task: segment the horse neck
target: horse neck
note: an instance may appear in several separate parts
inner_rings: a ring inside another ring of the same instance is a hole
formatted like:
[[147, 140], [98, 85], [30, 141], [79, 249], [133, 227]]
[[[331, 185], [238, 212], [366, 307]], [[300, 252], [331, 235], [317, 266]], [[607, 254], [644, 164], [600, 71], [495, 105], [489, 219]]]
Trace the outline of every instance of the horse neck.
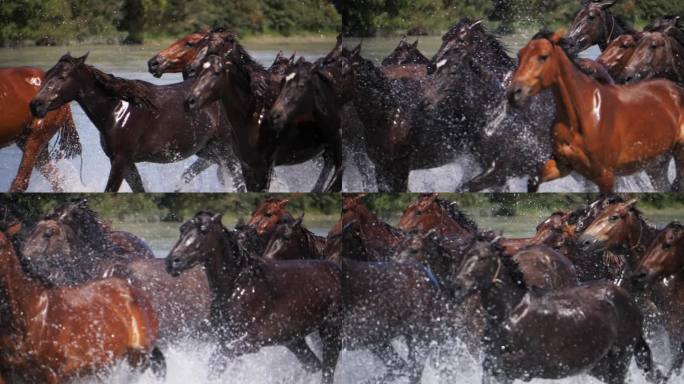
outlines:
[[[595, 92], [600, 92], [601, 86], [579, 70], [571, 61], [562, 48], [555, 46], [558, 69], [558, 74], [552, 86], [557, 110], [557, 120], [562, 122], [572, 129], [584, 133], [592, 126], [583, 122], [583, 116], [587, 115], [594, 108]], [[600, 104], [596, 107], [600, 108]]]
[[228, 238], [228, 234], [224, 232], [220, 238], [218, 246], [215, 247], [213, 253], [209, 255], [205, 262], [205, 268], [209, 286], [213, 294], [218, 298], [227, 298], [231, 297], [235, 288], [235, 284], [238, 277], [242, 271], [242, 268], [234, 255], [231, 242]]
[[630, 266], [631, 270], [635, 270], [643, 257], [644, 257], [647, 250], [656, 238], [658, 233], [657, 229], [650, 225], [639, 216], [637, 214], [636, 219], [638, 224], [638, 228], [630, 234], [628, 239], [629, 243], [627, 246], [629, 247], [628, 254]]
[[[3, 319], [0, 324], [5, 323], [7, 318], [14, 329], [23, 328], [19, 323], [20, 315], [28, 316], [34, 311], [35, 305], [35, 301], [46, 289], [36, 281], [30, 278], [24, 273], [17, 255], [14, 249], [8, 249], [0, 253], [0, 303], [7, 303], [8, 306], [0, 305], [0, 319]], [[2, 313], [4, 310], [9, 310], [9, 313]]]
[[501, 282], [490, 289], [481, 291], [480, 296], [482, 305], [485, 310], [485, 326], [484, 335], [485, 339], [489, 341], [489, 346], [498, 350], [507, 344], [507, 331], [504, 326], [505, 322], [514, 308], [520, 303], [526, 292], [526, 290], [518, 286], [509, 275], [505, 265], [502, 262], [500, 278]]
[[123, 104], [128, 102], [114, 98], [107, 94], [97, 81], [94, 72], [99, 70], [91, 67], [87, 67], [78, 80], [79, 86], [79, 91], [76, 100], [82, 108], [88, 117], [101, 132], [107, 128], [107, 124], [113, 116], [114, 109]]
[[366, 130], [375, 131], [380, 130], [384, 126], [383, 122], [388, 121], [396, 111], [396, 104], [390, 95], [391, 93], [388, 80], [382, 75], [376, 67], [369, 68], [365, 66], [360, 70], [354, 68], [354, 86], [356, 93], [354, 100], [354, 104], [360, 115], [364, 117], [364, 121], [368, 121], [370, 124], [364, 124]]
[[241, 79], [237, 76], [244, 76], [249, 77], [244, 68], [240, 68], [241, 74], [237, 74], [232, 70], [227, 72], [227, 76], [230, 76], [230, 86], [223, 88], [223, 94], [221, 99], [229, 121], [233, 129], [231, 130], [237, 138], [238, 143], [241, 148], [248, 148], [256, 146], [260, 129], [260, 115], [265, 112], [258, 109], [267, 107], [259, 102], [248, 84], [244, 89], [239, 83], [245, 79]]

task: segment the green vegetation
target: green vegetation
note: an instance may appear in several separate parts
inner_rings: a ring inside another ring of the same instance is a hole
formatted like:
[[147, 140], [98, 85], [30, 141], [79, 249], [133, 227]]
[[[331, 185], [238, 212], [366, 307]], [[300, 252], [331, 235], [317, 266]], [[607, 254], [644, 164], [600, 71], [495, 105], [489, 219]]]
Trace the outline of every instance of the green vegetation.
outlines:
[[[176, 37], [207, 26], [225, 26], [246, 35], [258, 35], [333, 34], [341, 31], [346, 35], [371, 36], [377, 33], [405, 33], [411, 29], [436, 34], [442, 32], [462, 17], [487, 18], [495, 24], [499, 32], [510, 32], [517, 28], [537, 28], [541, 25], [549, 25], [555, 28], [569, 25], [573, 15], [580, 5], [580, 1], [544, 0], [257, 0], [195, 0], [191, 1], [171, 0], [0, 0], [0, 46], [34, 43], [46, 45], [76, 42], [119, 42], [138, 43], [147, 37]], [[614, 9], [632, 23], [640, 25], [660, 16], [671, 14], [684, 15], [684, 0], [620, 0]]]
[[191, 217], [199, 211], [204, 210], [224, 214], [228, 220], [235, 220], [241, 217], [248, 218], [256, 207], [269, 198], [285, 198], [289, 199], [288, 210], [294, 215], [300, 215], [305, 212], [308, 220], [333, 220], [338, 217], [341, 207], [341, 200], [338, 194], [262, 194], [256, 193], [234, 194], [150, 194], [32, 194], [28, 195], [16, 194], [0, 194], [0, 202], [9, 201], [16, 203], [28, 210], [32, 216], [46, 214], [59, 203], [87, 199], [91, 208], [106, 220], [136, 222], [183, 221]]

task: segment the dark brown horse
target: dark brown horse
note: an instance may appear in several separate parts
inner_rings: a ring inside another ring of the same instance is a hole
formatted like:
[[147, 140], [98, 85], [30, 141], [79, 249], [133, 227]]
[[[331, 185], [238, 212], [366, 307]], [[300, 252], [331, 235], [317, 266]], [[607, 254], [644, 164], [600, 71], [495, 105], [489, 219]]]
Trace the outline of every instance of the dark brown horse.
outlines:
[[423, 55], [418, 48], [418, 39], [413, 43], [407, 43], [405, 35], [400, 41], [397, 47], [387, 57], [382, 60], [382, 66], [388, 66], [405, 65], [412, 64], [427, 65], [430, 63], [430, 59]]
[[[670, 80], [684, 86], [684, 41], [679, 41], [674, 37], [665, 32], [657, 31], [643, 33], [633, 54], [624, 69], [622, 75], [622, 79], [628, 83], [657, 78], [662, 78]], [[681, 33], [684, 34], [680, 29], [676, 29]]]
[[342, 186], [342, 157], [340, 117], [342, 103], [334, 86], [334, 77], [340, 75], [332, 69], [300, 60], [288, 69], [284, 76], [282, 88], [270, 110], [267, 123], [269, 123], [278, 135], [281, 135], [280, 140], [289, 140], [285, 137], [292, 135], [297, 136], [297, 132], [290, 129], [305, 123], [328, 127], [326, 131], [331, 133], [335, 136], [330, 139], [321, 138], [317, 140], [335, 145], [324, 150], [324, 168], [321, 173], [327, 175], [334, 171], [332, 180], [328, 189], [318, 186], [314, 188], [341, 192]]
[[[74, 100], [79, 103], [100, 133], [102, 148], [112, 164], [106, 188], [108, 192], [117, 192], [125, 179], [134, 192], [144, 192], [143, 183], [135, 163], [144, 161], [148, 162], [169, 163], [194, 155], [209, 160], [201, 165], [205, 168], [214, 163], [231, 168], [239, 190], [241, 190], [239, 173], [232, 151], [229, 125], [220, 107], [215, 105], [198, 114], [188, 115], [183, 108], [183, 102], [191, 85], [190, 82], [164, 86], [158, 86], [142, 81], [126, 80], [109, 75], [85, 63], [87, 55], [80, 58], [74, 58], [67, 54], [49, 71], [41, 89], [31, 103], [31, 111], [38, 116], [45, 116], [48, 111], [56, 109]], [[204, 169], [199, 168], [187, 170], [183, 177], [186, 181]]]
[[159, 319], [161, 337], [165, 341], [200, 330], [209, 313], [209, 290], [207, 280], [201, 268], [195, 268], [178, 280], [166, 274], [163, 260], [156, 259], [147, 245], [131, 233], [111, 230], [101, 222], [95, 213], [88, 208], [85, 202], [64, 204], [55, 208], [53, 212], [37, 223], [28, 235], [22, 246], [22, 254], [30, 263], [34, 272], [52, 284], [59, 286], [73, 286], [111, 277], [123, 278], [148, 295]]
[[443, 236], [449, 237], [470, 238], [477, 234], [478, 230], [477, 225], [468, 216], [461, 212], [456, 203], [450, 203], [444, 199], [440, 199], [437, 193], [419, 195], [418, 199], [406, 208], [399, 222], [398, 228], [405, 232], [416, 231], [420, 231], [424, 233], [434, 230]]
[[29, 103], [35, 96], [45, 80], [45, 72], [35, 68], [21, 67], [23, 68], [0, 68], [0, 110], [2, 110], [2, 121], [0, 125], [0, 148], [16, 143], [23, 152], [20, 167], [15, 178], [10, 187], [10, 192], [23, 192], [28, 188], [29, 180], [34, 167], [38, 168], [41, 173], [51, 184], [53, 190], [60, 192], [63, 190], [62, 181], [53, 162], [54, 160], [49, 152], [48, 143], [59, 131], [58, 157], [70, 158], [81, 154], [81, 146], [71, 112], [70, 106], [66, 105], [48, 114], [42, 118], [33, 118], [29, 108]]
[[[568, 43], [559, 35], [541, 31], [520, 53], [520, 64], [514, 75], [508, 91], [511, 103], [521, 105], [545, 88], [552, 88], [556, 102], [557, 116], [552, 129], [553, 155], [540, 172], [540, 182], [555, 180], [576, 171], [599, 186], [600, 192], [609, 193], [613, 191], [616, 176], [631, 174], [644, 169], [659, 171], [660, 179], [655, 185], [667, 184], [666, 164], [670, 155], [674, 155], [677, 166], [677, 177], [671, 188], [678, 191], [684, 187], [684, 90], [667, 81], [650, 81], [627, 86], [605, 86], [586, 76], [575, 66], [564, 48]], [[653, 113], [647, 116], [641, 113], [645, 108]]]
[[630, 295], [622, 289], [610, 283], [599, 282], [548, 292], [528, 287], [516, 261], [506, 256], [489, 242], [479, 242], [468, 252], [462, 265], [454, 274], [454, 289], [459, 301], [474, 294], [478, 294], [485, 310], [486, 324], [484, 333], [485, 357], [483, 362], [484, 382], [491, 380], [512, 383], [515, 379], [530, 380], [534, 378], [557, 379], [586, 372], [608, 383], [625, 383], [632, 356], [651, 382], [667, 382], [653, 364], [651, 352], [642, 332], [642, 315]]
[[145, 294], [121, 279], [107, 279], [72, 288], [50, 288], [41, 281], [27, 274], [22, 268], [22, 263], [5, 235], [0, 232], [0, 302], [8, 304], [0, 307], [0, 348], [4, 351], [0, 355], [0, 376], [10, 381], [51, 383], [55, 384], [85, 375], [95, 374], [126, 358], [133, 367], [145, 369], [149, 365], [159, 375], [165, 375], [164, 357], [155, 346], [158, 335], [158, 325], [156, 315]]
[[[269, 262], [249, 257], [239, 245], [234, 233], [221, 225], [221, 216], [201, 211], [191, 220], [183, 224], [179, 240], [166, 259], [168, 272], [176, 276], [196, 265], [204, 265], [212, 292], [212, 308], [210, 320], [219, 335], [219, 347], [212, 357], [211, 366], [212, 376], [219, 376], [225, 368], [226, 360], [257, 351], [262, 347], [270, 345], [284, 345], [294, 353], [308, 371], [323, 370], [323, 383], [332, 383], [340, 347], [339, 322], [342, 309], [342, 288], [338, 271], [334, 264], [326, 261], [293, 261]], [[320, 332], [323, 345], [322, 364], [306, 344], [305, 337], [316, 330]]]
[[635, 285], [645, 290], [646, 294], [658, 308], [670, 341], [670, 349], [674, 355], [670, 373], [679, 376], [684, 360], [684, 228], [679, 222], [673, 222], [660, 231], [637, 268], [632, 278]]
[[266, 260], [274, 261], [279, 260], [307, 260], [324, 259], [325, 242], [320, 240], [321, 239], [302, 225], [303, 216], [292, 222], [288, 220], [278, 224], [265, 248], [262, 257]]
[[610, 8], [616, 4], [618, 0], [583, 0], [583, 6], [575, 16], [572, 24], [569, 30], [568, 37], [572, 45], [572, 52], [580, 52], [596, 44], [600, 47], [601, 51], [605, 50], [611, 42], [623, 34], [633, 32], [632, 28], [627, 25], [622, 19], [611, 12]]

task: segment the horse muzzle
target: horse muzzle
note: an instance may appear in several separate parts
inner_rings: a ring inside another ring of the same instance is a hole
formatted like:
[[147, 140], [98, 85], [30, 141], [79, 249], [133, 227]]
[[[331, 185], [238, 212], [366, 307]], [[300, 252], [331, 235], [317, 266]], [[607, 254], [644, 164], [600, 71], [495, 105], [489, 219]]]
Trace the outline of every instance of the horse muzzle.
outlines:
[[42, 100], [34, 99], [30, 102], [30, 108], [31, 112], [34, 116], [39, 118], [43, 118], [47, 115], [48, 111], [48, 107], [47, 103], [43, 102]]
[[578, 240], [578, 245], [581, 252], [585, 254], [594, 254], [603, 251], [603, 246], [601, 241], [597, 238], [593, 236], [589, 235], [582, 235]]
[[507, 90], [507, 97], [508, 101], [512, 106], [520, 108], [524, 107], [529, 97], [530, 92], [529, 87], [523, 86], [518, 84], [512, 83]]
[[165, 60], [163, 63], [158, 57], [154, 57], [148, 61], [148, 70], [153, 76], [157, 78], [161, 78], [164, 72], [165, 68]]

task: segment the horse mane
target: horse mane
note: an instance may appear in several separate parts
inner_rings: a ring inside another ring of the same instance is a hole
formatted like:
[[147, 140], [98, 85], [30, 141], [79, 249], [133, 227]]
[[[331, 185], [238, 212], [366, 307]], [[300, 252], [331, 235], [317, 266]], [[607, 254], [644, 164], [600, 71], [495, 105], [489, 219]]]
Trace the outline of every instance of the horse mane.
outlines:
[[461, 226], [470, 232], [475, 233], [479, 231], [477, 224], [467, 215], [460, 210], [456, 202], [449, 202], [443, 199], [437, 198], [436, 201], [442, 209], [446, 211], [450, 217], [455, 221]]
[[[107, 237], [101, 221], [97, 213], [90, 208], [83, 200], [78, 202], [69, 202], [58, 205], [51, 213], [45, 216], [45, 219], [58, 221], [63, 224], [70, 225], [80, 244], [88, 245], [96, 251], [102, 252], [106, 252], [111, 244]], [[77, 222], [71, 224], [63, 223], [60, 219], [60, 214], [71, 207], [75, 207], [76, 212], [75, 217]], [[92, 256], [99, 256], [97, 255], [89, 255]]]
[[[143, 105], [149, 108], [156, 110], [157, 106], [154, 102], [154, 93], [150, 87], [143, 82], [136, 80], [130, 80], [117, 77], [111, 74], [107, 74], [100, 70], [76, 58], [67, 53], [61, 57], [58, 63], [63, 62], [76, 66], [82, 64], [85, 69], [92, 75], [97, 84], [101, 86], [103, 90], [111, 96], [117, 98], [139, 105]], [[57, 66], [54, 66], [46, 75], [47, 78], [52, 75]]]

